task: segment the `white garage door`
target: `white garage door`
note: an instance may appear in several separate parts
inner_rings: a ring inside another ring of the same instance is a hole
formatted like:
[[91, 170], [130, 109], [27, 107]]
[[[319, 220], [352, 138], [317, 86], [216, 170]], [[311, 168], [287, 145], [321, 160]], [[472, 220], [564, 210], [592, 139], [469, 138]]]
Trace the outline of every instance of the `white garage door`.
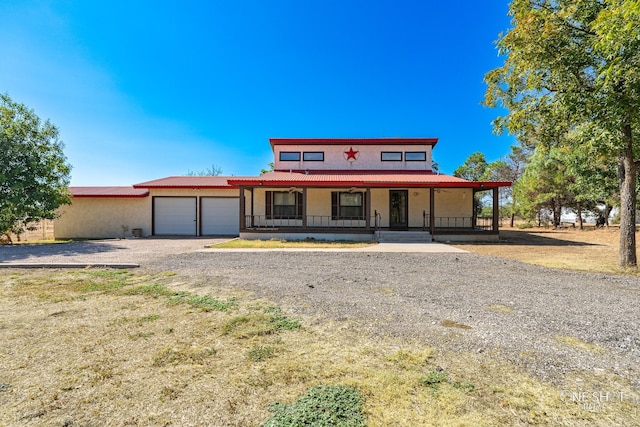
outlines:
[[191, 236], [196, 235], [197, 224], [196, 221], [196, 197], [156, 197], [153, 199], [154, 207], [154, 235], [187, 235]]
[[239, 235], [239, 198], [221, 198], [203, 197], [201, 200], [201, 235]]

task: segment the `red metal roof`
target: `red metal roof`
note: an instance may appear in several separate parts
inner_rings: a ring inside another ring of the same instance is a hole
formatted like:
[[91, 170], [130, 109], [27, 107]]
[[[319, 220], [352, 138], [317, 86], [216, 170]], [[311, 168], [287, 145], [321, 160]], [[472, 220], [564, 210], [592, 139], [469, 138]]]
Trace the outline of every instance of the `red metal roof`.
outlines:
[[[137, 184], [134, 184], [133, 188], [162, 188], [166, 189], [171, 188], [200, 188], [219, 189], [232, 188], [234, 187], [228, 184], [227, 180], [235, 177], [213, 176], [173, 176], [169, 177], [158, 179]], [[237, 177], [241, 179], [245, 177]]]
[[412, 174], [393, 172], [395, 173], [363, 173], [322, 174], [317, 171], [311, 174], [280, 172], [269, 172], [258, 177], [246, 177], [242, 178], [230, 177], [227, 181], [234, 186], [247, 185], [256, 186], [275, 186], [334, 187], [352, 186], [371, 187], [434, 187], [489, 188], [510, 186], [511, 182], [496, 182], [490, 181], [474, 182], [447, 175], [431, 173]]
[[80, 198], [84, 197], [89, 198], [143, 198], [149, 196], [149, 191], [145, 189], [137, 189], [132, 187], [120, 186], [98, 187], [89, 187], [84, 186], [80, 187], [69, 187], [69, 191], [74, 198]]
[[277, 145], [430, 145], [434, 146], [438, 143], [438, 138], [401, 138], [396, 138], [270, 138], [269, 140], [272, 148]]

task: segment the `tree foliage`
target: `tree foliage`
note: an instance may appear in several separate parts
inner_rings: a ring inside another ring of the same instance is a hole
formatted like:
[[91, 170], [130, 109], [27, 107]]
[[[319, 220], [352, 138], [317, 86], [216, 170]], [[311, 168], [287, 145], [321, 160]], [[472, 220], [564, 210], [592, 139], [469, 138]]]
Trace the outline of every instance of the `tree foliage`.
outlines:
[[559, 226], [563, 208], [572, 206], [575, 201], [574, 188], [575, 178], [569, 174], [567, 165], [564, 161], [564, 154], [560, 148], [545, 149], [539, 148], [530, 159], [521, 178], [515, 185], [514, 193], [519, 201], [518, 212], [529, 221], [536, 220], [540, 221], [543, 211], [551, 211], [554, 226]]
[[589, 143], [593, 151], [602, 156], [607, 169], [617, 170], [621, 212], [620, 251], [619, 263], [620, 267], [636, 267], [635, 214], [637, 169], [636, 156], [640, 150], [637, 144], [640, 128], [640, 0], [513, 0], [510, 5], [513, 26], [500, 37], [497, 44], [500, 52], [505, 58], [504, 65], [488, 73], [485, 78], [488, 84], [485, 101], [488, 106], [504, 106], [509, 114], [495, 120], [498, 132], [508, 131], [528, 145], [565, 146], [572, 150]]
[[464, 164], [455, 169], [453, 175], [457, 177], [465, 179], [471, 181], [480, 181], [485, 172], [487, 164], [484, 154], [480, 152], [476, 152], [472, 154], [465, 160]]
[[48, 121], [42, 122], [36, 114], [25, 106], [14, 101], [6, 94], [0, 94], [0, 233], [7, 235], [12, 232], [21, 233], [30, 223], [45, 219], [55, 219], [58, 206], [70, 203], [68, 192], [70, 168], [63, 153], [63, 144], [59, 137], [58, 129]]
[[214, 164], [212, 164], [211, 168], [209, 168], [197, 172], [190, 170], [184, 175], [186, 176], [218, 176], [222, 175], [223, 171], [222, 168]]

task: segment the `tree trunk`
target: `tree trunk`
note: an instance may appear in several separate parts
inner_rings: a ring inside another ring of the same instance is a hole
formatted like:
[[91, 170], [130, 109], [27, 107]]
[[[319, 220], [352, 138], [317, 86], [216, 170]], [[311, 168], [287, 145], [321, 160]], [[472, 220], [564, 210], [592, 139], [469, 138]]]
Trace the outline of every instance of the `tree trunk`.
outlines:
[[636, 211], [636, 192], [637, 168], [634, 161], [633, 152], [633, 144], [632, 130], [630, 125], [625, 125], [623, 128], [624, 148], [619, 157], [619, 177], [621, 202], [620, 221], [620, 231], [619, 268], [637, 268], [636, 243], [635, 233]]
[[577, 215], [579, 227], [580, 230], [583, 230], [583, 226], [582, 213], [581, 205], [578, 201], [577, 206]]
[[557, 198], [554, 199], [553, 204], [553, 220], [554, 228], [559, 228], [561, 224], [561, 212], [562, 206], [558, 196]]

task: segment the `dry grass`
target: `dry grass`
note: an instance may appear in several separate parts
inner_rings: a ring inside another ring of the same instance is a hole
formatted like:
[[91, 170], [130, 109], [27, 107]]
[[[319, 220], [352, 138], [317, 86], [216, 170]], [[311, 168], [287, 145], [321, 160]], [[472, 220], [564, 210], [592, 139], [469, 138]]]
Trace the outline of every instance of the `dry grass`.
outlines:
[[331, 241], [315, 240], [311, 240], [291, 241], [275, 239], [267, 240], [256, 240], [234, 239], [219, 244], [211, 245], [210, 248], [233, 248], [250, 249], [254, 248], [261, 249], [301, 248], [355, 248], [371, 246], [375, 244], [370, 242]]
[[618, 265], [619, 229], [615, 227], [596, 229], [588, 226], [585, 230], [569, 229], [534, 228], [521, 230], [513, 228], [501, 228], [501, 242], [489, 243], [461, 243], [454, 246], [471, 252], [502, 257], [554, 268], [592, 272], [619, 273], [637, 275], [637, 270], [619, 270]]
[[[0, 278], [0, 425], [165, 425], [257, 426], [271, 416], [267, 409], [271, 402], [291, 402], [319, 384], [340, 384], [357, 388], [365, 398], [364, 408], [369, 426], [570, 425], [635, 425], [638, 419], [637, 395], [624, 379], [608, 374], [581, 374], [558, 386], [539, 381], [494, 354], [446, 353], [422, 343], [402, 341], [397, 338], [368, 337], [346, 322], [335, 323], [296, 317], [266, 301], [252, 299], [249, 295], [209, 286], [214, 295], [197, 295], [199, 299], [221, 303], [203, 307], [189, 303], [194, 295], [176, 289], [170, 282], [179, 278], [171, 274], [148, 276], [121, 272], [87, 270], [78, 272], [19, 271]], [[570, 394], [579, 388], [591, 391], [623, 391], [625, 398], [596, 411], [584, 409]], [[562, 337], [558, 338], [575, 347], [580, 344]]]

